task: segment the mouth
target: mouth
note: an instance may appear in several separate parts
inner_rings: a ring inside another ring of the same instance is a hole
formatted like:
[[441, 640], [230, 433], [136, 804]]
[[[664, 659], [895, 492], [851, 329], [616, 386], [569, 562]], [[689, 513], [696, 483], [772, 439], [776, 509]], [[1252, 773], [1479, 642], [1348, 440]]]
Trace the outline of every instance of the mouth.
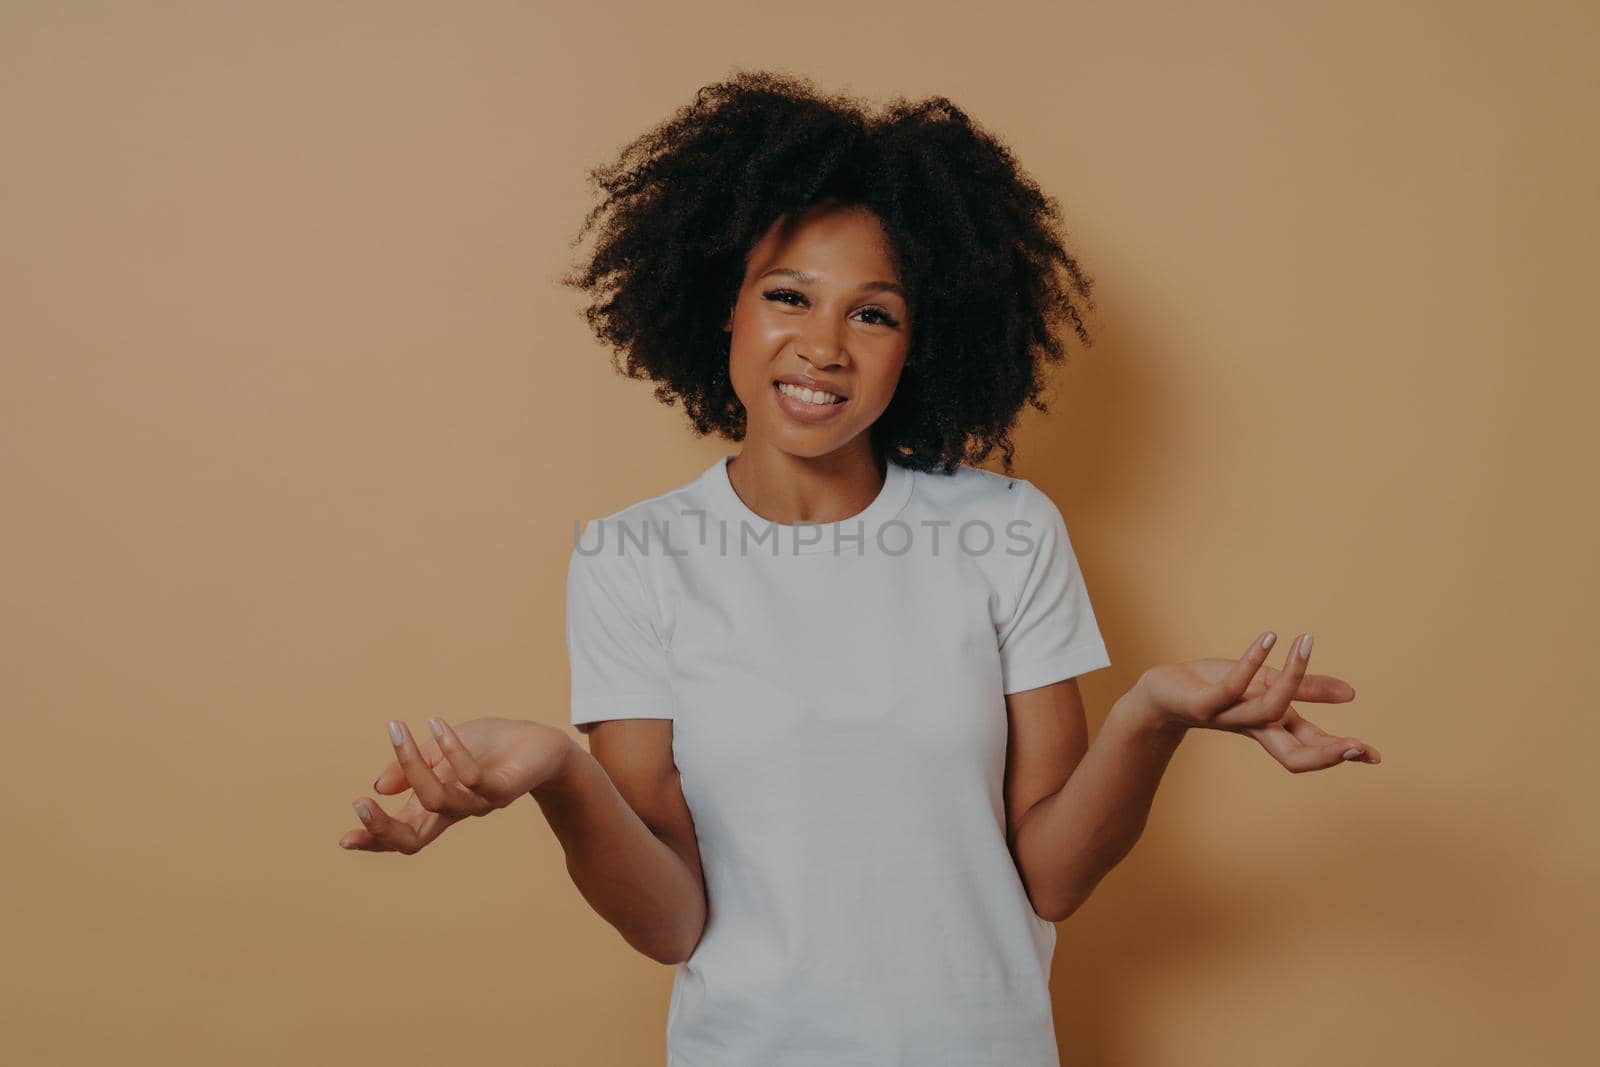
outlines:
[[849, 399], [843, 395], [809, 389], [781, 381], [773, 381], [773, 387], [780, 393], [805, 403], [820, 407], [843, 403]]
[[798, 421], [807, 422], [819, 422], [836, 417], [849, 402], [849, 398], [834, 394], [822, 393], [798, 387], [783, 382], [773, 381], [772, 386], [780, 409]]

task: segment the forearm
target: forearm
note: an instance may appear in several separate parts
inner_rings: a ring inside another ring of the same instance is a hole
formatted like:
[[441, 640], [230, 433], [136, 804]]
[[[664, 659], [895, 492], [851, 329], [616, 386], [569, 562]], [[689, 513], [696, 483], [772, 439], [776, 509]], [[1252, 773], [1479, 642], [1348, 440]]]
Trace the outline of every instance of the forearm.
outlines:
[[585, 900], [635, 948], [658, 962], [675, 963], [685, 959], [698, 941], [706, 919], [705, 895], [688, 862], [651, 830], [625, 800], [597, 760], [574, 742], [559, 774], [531, 792], [564, 850], [568, 872]]
[[1081, 906], [1105, 875], [1131, 851], [1144, 829], [1161, 778], [1185, 731], [1159, 722], [1134, 689], [1116, 702], [1089, 748], [1063, 787], [1030, 808], [1016, 833], [1015, 854], [1030, 899], [1039, 915], [1059, 922]]

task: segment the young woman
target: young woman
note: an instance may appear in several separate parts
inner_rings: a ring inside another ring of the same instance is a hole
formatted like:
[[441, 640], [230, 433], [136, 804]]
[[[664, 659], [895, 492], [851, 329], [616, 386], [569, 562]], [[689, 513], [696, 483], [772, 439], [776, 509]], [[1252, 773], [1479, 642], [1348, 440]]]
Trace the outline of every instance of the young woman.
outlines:
[[[378, 794], [413, 793], [394, 816], [363, 796], [343, 847], [414, 854], [455, 822], [532, 794], [559, 839], [578, 890], [641, 953], [678, 966], [669, 1006], [668, 1061], [674, 1067], [1057, 1065], [1049, 987], [1055, 931], [1138, 839], [1163, 770], [1187, 729], [1216, 729], [1252, 737], [1291, 772], [1380, 759], [1370, 744], [1323, 733], [1288, 703], [1353, 700], [1345, 681], [1307, 673], [1311, 635], [1292, 640], [1281, 670], [1265, 665], [1274, 634], [1259, 635], [1239, 657], [1151, 667], [1113, 706], [1091, 747], [1076, 676], [1110, 664], [1060, 510], [1031, 482], [1011, 475], [1013, 423], [1025, 402], [1040, 408], [1045, 365], [1063, 358], [1054, 327], [1065, 321], [1087, 342], [1075, 297], [1087, 306], [1091, 282], [1061, 243], [1056, 205], [1023, 175], [1007, 150], [945, 99], [893, 104], [879, 116], [790, 77], [748, 73], [711, 87], [595, 175], [608, 196], [584, 224], [606, 217], [593, 258], [570, 282], [595, 296], [587, 321], [668, 404], [681, 400], [697, 431], [742, 443], [685, 484], [586, 524], [568, 562], [567, 635], [572, 675], [570, 721], [588, 736], [588, 751], [558, 727], [496, 718], [430, 725], [434, 738], [419, 746], [402, 723], [389, 724], [395, 757], [372, 786]], [[998, 447], [1006, 474], [975, 466]]]

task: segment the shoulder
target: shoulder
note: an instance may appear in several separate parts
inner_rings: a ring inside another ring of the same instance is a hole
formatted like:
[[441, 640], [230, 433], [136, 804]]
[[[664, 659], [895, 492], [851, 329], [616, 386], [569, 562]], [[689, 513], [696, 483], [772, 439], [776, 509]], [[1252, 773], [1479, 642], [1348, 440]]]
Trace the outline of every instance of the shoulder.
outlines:
[[585, 554], [615, 557], [651, 555], [651, 545], [663, 543], [664, 538], [677, 535], [676, 527], [696, 520], [706, 506], [703, 484], [703, 475], [653, 496], [631, 503], [599, 516], [573, 522], [574, 556]]
[[1028, 479], [962, 463], [948, 475], [941, 470], [917, 473], [918, 489], [932, 509], [959, 522], [979, 519], [1002, 524], [1016, 518], [1035, 520], [1047, 518], [1056, 505]]
[[569, 614], [582, 614], [576, 609], [599, 602], [647, 619], [660, 636], [668, 633], [667, 612], [663, 610], [662, 579], [657, 562], [670, 545], [693, 543], [693, 529], [680, 528], [683, 523], [695, 523], [697, 509], [704, 509], [703, 476], [596, 517], [571, 522], [572, 543], [567, 572]]

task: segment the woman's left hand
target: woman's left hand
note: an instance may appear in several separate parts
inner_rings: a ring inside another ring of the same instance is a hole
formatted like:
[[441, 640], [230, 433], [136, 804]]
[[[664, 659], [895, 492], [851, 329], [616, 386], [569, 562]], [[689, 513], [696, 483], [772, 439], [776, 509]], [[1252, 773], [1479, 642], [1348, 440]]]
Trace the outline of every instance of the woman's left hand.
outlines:
[[1207, 728], [1250, 735], [1288, 770], [1295, 773], [1326, 768], [1350, 760], [1377, 764], [1382, 757], [1374, 747], [1353, 737], [1329, 735], [1297, 712], [1290, 700], [1341, 704], [1354, 699], [1356, 691], [1340, 678], [1306, 674], [1312, 640], [1308, 633], [1298, 636], [1281, 670], [1263, 665], [1276, 636], [1269, 631], [1254, 641], [1239, 660], [1205, 659], [1154, 667], [1144, 673], [1133, 690], [1149, 713], [1164, 725], [1178, 729]]

